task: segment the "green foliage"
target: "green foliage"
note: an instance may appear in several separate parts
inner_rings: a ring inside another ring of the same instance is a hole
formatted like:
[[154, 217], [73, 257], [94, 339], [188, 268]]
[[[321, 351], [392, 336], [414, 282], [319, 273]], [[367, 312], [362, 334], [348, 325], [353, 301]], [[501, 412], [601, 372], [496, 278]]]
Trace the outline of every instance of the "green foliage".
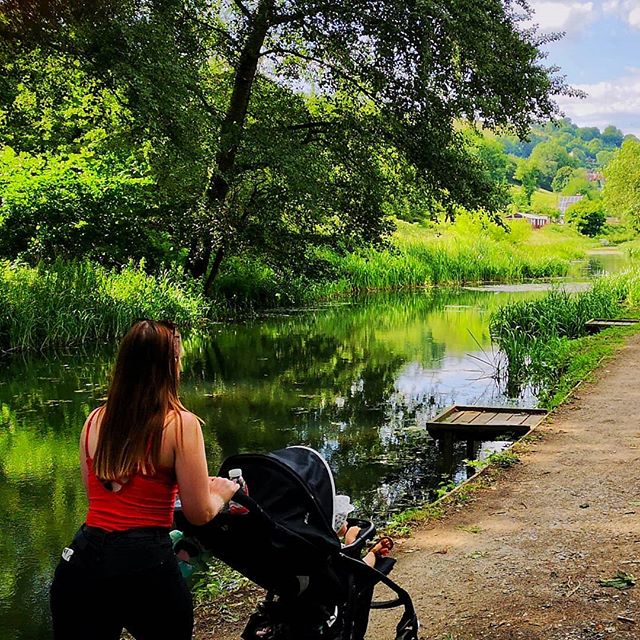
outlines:
[[507, 450], [508, 451], [494, 452], [482, 460], [464, 460], [465, 464], [479, 471], [489, 466], [494, 466], [502, 468], [510, 468], [519, 462], [519, 456], [514, 452]]
[[384, 534], [397, 537], [409, 537], [412, 527], [424, 522], [431, 520], [439, 520], [444, 514], [443, 509], [437, 505], [430, 504], [420, 508], [416, 508], [407, 510], [392, 516], [384, 529]]
[[584, 235], [594, 237], [598, 235], [602, 230], [606, 221], [606, 217], [601, 199], [595, 200], [591, 200], [586, 197], [569, 207], [565, 213], [565, 218], [566, 222], [576, 227], [577, 230]]
[[538, 186], [548, 190], [552, 189], [552, 182], [559, 169], [567, 167], [572, 167], [576, 166], [577, 162], [576, 158], [570, 155], [566, 148], [556, 140], [539, 143], [533, 150], [529, 158], [528, 162], [538, 170]]
[[603, 143], [607, 146], [614, 147], [620, 147], [623, 143], [624, 135], [621, 130], [611, 124], [603, 130], [602, 135], [602, 139]]
[[620, 590], [628, 589], [636, 585], [637, 580], [634, 575], [622, 571], [618, 571], [613, 578], [605, 579], [599, 579], [598, 582], [601, 586], [613, 588]]
[[600, 360], [618, 347], [620, 337], [636, 330], [607, 331], [597, 336], [584, 337], [586, 332], [585, 322], [593, 318], [616, 318], [623, 314], [625, 307], [636, 309], [640, 302], [640, 271], [629, 271], [616, 276], [610, 276], [598, 280], [590, 291], [578, 295], [555, 290], [538, 300], [520, 302], [501, 308], [491, 316], [490, 327], [492, 337], [507, 356], [508, 364], [508, 383], [513, 394], [527, 384], [531, 384], [537, 389], [540, 400], [548, 406], [556, 406], [579, 381], [595, 368]]
[[540, 184], [542, 177], [542, 172], [536, 163], [529, 161], [520, 161], [518, 164], [514, 175], [515, 179], [520, 181], [524, 198], [524, 203], [527, 205], [531, 205], [532, 196]]
[[603, 195], [607, 210], [613, 215], [619, 216], [637, 231], [640, 231], [640, 141], [633, 139], [627, 139], [604, 170], [606, 181]]
[[[597, 127], [590, 127], [580, 128], [567, 118], [561, 119], [532, 127], [526, 139], [520, 140], [511, 135], [504, 135], [500, 138], [508, 154], [523, 158], [530, 158], [537, 146], [543, 144], [544, 156], [552, 161], [560, 161], [558, 168], [562, 166], [586, 167], [596, 162], [597, 155], [605, 151], [610, 151], [620, 147], [623, 141], [622, 134], [616, 127], [608, 126], [602, 133]], [[557, 149], [556, 144], [566, 151], [571, 158], [568, 162], [562, 151], [560, 157], [550, 152], [550, 146]]]
[[558, 193], [563, 192], [563, 190], [567, 185], [573, 176], [574, 170], [571, 166], [564, 166], [559, 168], [554, 177], [551, 185], [554, 192]]
[[[10, 112], [19, 97], [33, 123], [48, 109], [68, 111], [67, 95], [57, 101], [63, 75], [53, 60], [74, 71], [68, 78], [84, 77], [71, 94], [73, 103], [85, 97], [78, 87], [87, 85], [89, 96], [103, 95], [123, 107], [119, 125], [148, 157], [164, 230], [171, 237], [160, 245], [188, 254], [187, 265], [195, 277], [204, 276], [209, 293], [225, 258], [251, 255], [273, 268], [279, 263], [302, 265], [316, 247], [329, 247], [339, 253], [377, 242], [386, 235], [385, 212], [400, 213], [409, 201], [453, 211], [456, 204], [498, 212], [505, 204], [506, 189], [495, 181], [501, 160], [494, 150], [469, 144], [456, 123], [471, 117], [487, 129], [509, 128], [524, 136], [531, 123], [557, 113], [554, 96], [568, 91], [563, 79], [544, 63], [539, 47], [553, 38], [522, 27], [531, 12], [525, 7], [516, 14], [498, 0], [479, 5], [466, 0], [426, 3], [385, 0], [372, 13], [369, 1], [311, 3], [302, 1], [213, 4], [205, 0], [140, 3], [134, 0], [98, 2], [11, 3], [4, 8], [3, 35], [7, 36], [0, 54], [5, 80], [0, 99]], [[82, 127], [100, 126], [110, 133], [103, 120], [114, 111], [97, 109]], [[144, 221], [146, 229], [158, 228], [158, 219], [140, 212], [133, 224]], [[58, 137], [77, 142], [75, 131], [63, 130]], [[52, 119], [63, 126], [70, 119], [57, 114]], [[439, 35], [435, 41], [430, 34], [435, 24]]]
[[532, 247], [533, 235], [528, 223], [514, 224], [511, 232], [490, 222], [488, 218], [460, 212], [454, 224], [442, 224], [437, 235], [406, 224], [401, 225], [394, 241], [395, 247], [381, 251], [362, 251], [341, 257], [327, 254], [338, 276], [350, 283], [353, 288], [361, 290], [396, 288], [400, 286], [420, 286], [495, 281], [518, 281], [531, 278], [564, 275], [567, 271], [569, 260], [584, 255], [584, 247], [573, 239], [565, 240], [545, 234], [534, 239], [539, 243]]
[[216, 600], [231, 593], [239, 591], [246, 588], [251, 584], [250, 580], [232, 569], [222, 562], [212, 558], [208, 563], [205, 571], [196, 574], [192, 587], [192, 591], [196, 604]]
[[146, 258], [155, 265], [166, 257], [163, 242], [170, 242], [165, 233], [145, 227], [145, 222], [157, 212], [153, 196], [154, 182], [130, 157], [127, 167], [106, 167], [89, 152], [69, 153], [64, 156], [46, 154], [34, 155], [24, 152], [18, 154], [6, 146], [0, 154], [0, 257], [25, 260], [33, 264], [39, 261], [60, 258], [88, 257], [106, 264], [123, 264], [129, 260]]
[[129, 265], [119, 269], [110, 270], [90, 262], [59, 262], [47, 266], [42, 264], [32, 267], [6, 262], [0, 263], [0, 348], [17, 349], [43, 349], [47, 347], [86, 344], [120, 338], [135, 320], [144, 317], [172, 320], [185, 330], [202, 326], [205, 321], [209, 306], [195, 288], [184, 283], [178, 274], [166, 272], [154, 277], [147, 275], [141, 266]]
[[451, 479], [443, 480], [434, 491], [436, 501], [441, 498], [442, 498], [453, 490], [457, 486], [455, 481]]
[[588, 178], [586, 169], [578, 169], [573, 171], [570, 177], [566, 182], [562, 190], [563, 195], [584, 195], [590, 197], [596, 197], [597, 193], [597, 187]]

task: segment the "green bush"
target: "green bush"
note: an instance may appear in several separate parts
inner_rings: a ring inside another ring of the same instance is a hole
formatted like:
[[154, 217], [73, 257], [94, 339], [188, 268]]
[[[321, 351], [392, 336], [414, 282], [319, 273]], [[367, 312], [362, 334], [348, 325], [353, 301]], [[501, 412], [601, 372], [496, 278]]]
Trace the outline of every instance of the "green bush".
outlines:
[[565, 213], [565, 218], [568, 223], [572, 225], [582, 234], [591, 237], [595, 237], [602, 231], [606, 221], [606, 216], [604, 212], [602, 199], [593, 199], [584, 198], [570, 206]]

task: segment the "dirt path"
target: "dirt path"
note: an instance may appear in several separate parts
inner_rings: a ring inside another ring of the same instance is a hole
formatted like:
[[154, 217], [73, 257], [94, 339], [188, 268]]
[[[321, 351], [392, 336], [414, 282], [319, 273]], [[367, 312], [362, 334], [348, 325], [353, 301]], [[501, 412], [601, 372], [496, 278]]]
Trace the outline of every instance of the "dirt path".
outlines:
[[[397, 564], [392, 576], [412, 594], [422, 625], [422, 637], [431, 640], [521, 639], [532, 640], [628, 640], [640, 638], [640, 389], [638, 371], [640, 364], [640, 337], [636, 337], [598, 374], [596, 382], [581, 387], [572, 400], [539, 429], [540, 439], [530, 446], [521, 463], [505, 472], [494, 484], [473, 494], [472, 501], [439, 521], [416, 532], [412, 538], [398, 545]], [[377, 640], [393, 639], [396, 618], [393, 612], [375, 612], [367, 637]], [[638, 586], [622, 591], [600, 586], [597, 579], [612, 577], [619, 570], [639, 576]], [[237, 639], [238, 631], [218, 629], [212, 636], [210, 627], [195, 638]]]

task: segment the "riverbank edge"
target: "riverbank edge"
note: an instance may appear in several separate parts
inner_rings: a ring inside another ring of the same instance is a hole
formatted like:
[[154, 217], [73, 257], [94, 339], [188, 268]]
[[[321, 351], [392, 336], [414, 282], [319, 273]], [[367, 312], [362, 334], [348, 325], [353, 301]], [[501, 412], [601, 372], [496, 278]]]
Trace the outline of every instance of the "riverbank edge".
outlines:
[[[491, 462], [464, 481], [434, 501], [396, 514], [383, 530], [386, 534], [395, 535], [401, 538], [409, 538], [414, 530], [430, 521], [445, 517], [449, 509], [459, 508], [469, 500], [473, 492], [492, 483], [504, 474], [510, 467], [519, 462], [520, 455], [525, 454], [529, 444], [541, 438], [539, 431], [557, 412], [562, 406], [569, 402], [582, 384], [591, 380], [597, 371], [613, 360], [629, 339], [640, 332], [640, 320], [638, 325], [608, 329], [594, 335], [576, 339], [571, 342], [587, 343], [589, 348], [580, 352], [581, 357], [591, 357], [590, 365], [581, 369], [579, 373], [569, 370], [558, 381], [558, 391], [550, 400], [549, 412], [540, 422], [521, 438], [515, 441], [497, 455], [498, 462]], [[502, 454], [513, 454], [513, 458], [504, 460]]]
[[[284, 277], [271, 270], [266, 274], [259, 264], [244, 266], [221, 276], [212, 297], [204, 297], [200, 283], [191, 279], [177, 267], [153, 273], [147, 272], [143, 262], [108, 268], [92, 261], [58, 261], [33, 265], [0, 259], [0, 355], [13, 352], [43, 352], [58, 348], [86, 347], [121, 337], [135, 319], [143, 317], [170, 319], [181, 327], [185, 333], [202, 334], [213, 324], [255, 318], [264, 313], [282, 311], [365, 294], [417, 290], [453, 289], [490, 284], [514, 284], [551, 281], [568, 276], [573, 262], [587, 260], [589, 249], [585, 239], [557, 238], [557, 244], [541, 248], [533, 244], [524, 253], [521, 247], [483, 237], [473, 239], [452, 237], [449, 244], [438, 248], [423, 238], [422, 243], [333, 257], [333, 274], [314, 278], [306, 276]], [[520, 251], [514, 260], [504, 260], [504, 253]], [[577, 243], [571, 250], [564, 246], [568, 242]]]
[[[582, 384], [589, 381], [604, 367], [613, 360], [629, 339], [640, 333], [640, 324], [629, 327], [608, 329], [597, 334], [577, 339], [590, 345], [590, 351], [593, 356], [590, 367], [582, 370], [579, 378], [567, 388], [561, 399], [554, 397], [555, 401], [546, 416], [524, 436], [507, 447], [499, 454], [508, 454], [508, 458], [499, 457], [497, 463], [491, 463], [434, 501], [404, 511], [395, 515], [387, 525], [381, 529], [381, 534], [393, 536], [401, 546], [416, 531], [432, 522], [443, 519], [454, 512], [463, 509], [478, 491], [488, 488], [508, 473], [510, 467], [520, 463], [520, 457], [526, 453], [529, 446], [544, 437], [539, 431], [552, 418], [563, 405], [570, 401]], [[216, 631], [230, 630], [238, 625], [240, 616], [249, 613], [259, 599], [261, 593], [255, 586], [244, 583], [241, 587], [234, 590], [222, 585], [216, 590], [218, 594], [215, 598], [201, 601], [196, 607], [196, 627], [207, 628], [215, 625]], [[224, 580], [234, 571], [223, 571]], [[563, 377], [574, 378], [569, 370]], [[195, 640], [204, 637], [195, 634]]]

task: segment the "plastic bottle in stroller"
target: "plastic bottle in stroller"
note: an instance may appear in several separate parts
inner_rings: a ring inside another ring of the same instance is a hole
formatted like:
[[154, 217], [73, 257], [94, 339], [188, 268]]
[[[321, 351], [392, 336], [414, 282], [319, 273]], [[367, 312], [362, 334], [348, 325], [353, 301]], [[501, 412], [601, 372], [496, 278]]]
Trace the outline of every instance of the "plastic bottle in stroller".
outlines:
[[[230, 480], [237, 483], [240, 489], [245, 495], [249, 494], [247, 485], [242, 475], [242, 469], [237, 468], [229, 470], [228, 476]], [[248, 509], [231, 499], [228, 506], [228, 512], [233, 515], [243, 515], [248, 513]]]

